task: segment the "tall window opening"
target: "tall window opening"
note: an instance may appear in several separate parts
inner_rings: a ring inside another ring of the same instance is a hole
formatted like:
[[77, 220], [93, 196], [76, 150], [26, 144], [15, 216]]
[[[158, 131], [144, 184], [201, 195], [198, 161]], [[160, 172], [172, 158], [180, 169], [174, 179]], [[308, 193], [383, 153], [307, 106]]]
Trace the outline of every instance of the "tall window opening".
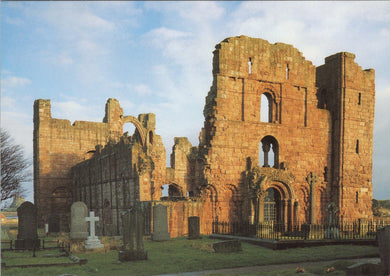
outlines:
[[280, 193], [274, 188], [271, 188], [267, 189], [266, 194], [264, 201], [264, 221], [271, 221], [278, 222], [278, 221], [280, 217], [280, 204], [281, 200]]
[[262, 93], [260, 101], [261, 101], [260, 108], [260, 121], [263, 122], [271, 123], [272, 121], [272, 99], [271, 95], [267, 93]]
[[358, 105], [361, 105], [361, 93], [359, 93], [358, 96]]
[[355, 203], [358, 204], [359, 204], [359, 194], [360, 193], [356, 192], [356, 197], [355, 195], [356, 199], [355, 197]]
[[290, 69], [289, 70], [289, 66], [287, 63], [286, 67], [285, 71], [286, 69], [286, 78], [288, 81], [289, 77], [289, 73]]
[[356, 152], [358, 155], [359, 151], [359, 140], [356, 140]]
[[249, 58], [248, 65], [248, 71], [250, 75], [252, 72], [252, 58]]
[[279, 148], [277, 140], [272, 136], [266, 136], [261, 140], [259, 154], [259, 164], [263, 166], [264, 167], [269, 167], [271, 166], [275, 168], [279, 168]]

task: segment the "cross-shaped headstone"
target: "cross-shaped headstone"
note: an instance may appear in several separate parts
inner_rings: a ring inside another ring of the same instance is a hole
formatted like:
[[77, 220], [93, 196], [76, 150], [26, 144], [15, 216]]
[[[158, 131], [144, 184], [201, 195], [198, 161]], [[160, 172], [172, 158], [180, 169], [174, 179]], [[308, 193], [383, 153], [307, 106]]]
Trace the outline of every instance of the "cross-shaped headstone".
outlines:
[[84, 219], [90, 223], [90, 237], [95, 237], [95, 222], [98, 221], [99, 221], [99, 217], [95, 217], [94, 215], [94, 211], [90, 211], [89, 214], [90, 214], [89, 217], [87, 217]]

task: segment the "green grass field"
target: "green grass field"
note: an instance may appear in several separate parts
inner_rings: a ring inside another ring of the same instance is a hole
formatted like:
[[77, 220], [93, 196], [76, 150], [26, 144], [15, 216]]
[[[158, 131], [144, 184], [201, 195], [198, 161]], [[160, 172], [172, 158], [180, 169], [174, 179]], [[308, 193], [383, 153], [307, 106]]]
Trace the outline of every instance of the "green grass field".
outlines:
[[[260, 265], [327, 260], [332, 260], [337, 258], [356, 257], [378, 253], [378, 248], [371, 246], [363, 246], [341, 245], [291, 249], [275, 251], [250, 244], [242, 243], [242, 252], [237, 253], [217, 254], [212, 251], [212, 244], [217, 241], [204, 237], [199, 240], [189, 240], [185, 238], [178, 238], [163, 242], [155, 242], [148, 240], [144, 242], [145, 249], [148, 253], [148, 260], [122, 263], [118, 262], [118, 251], [114, 250], [97, 253], [75, 253], [77, 257], [88, 259], [87, 265], [67, 267], [25, 268], [14, 268], [2, 270], [2, 275], [50, 275], [73, 274], [78, 276], [85, 275], [151, 275], [228, 268]], [[55, 259], [59, 262], [66, 262], [70, 259], [63, 257], [54, 258], [42, 257], [49, 252], [43, 250], [37, 252], [38, 258], [32, 258], [32, 252], [12, 252], [6, 251], [2, 253], [2, 261], [8, 265], [38, 263], [45, 261], [49, 262]], [[313, 267], [313, 274], [317, 271], [326, 271], [324, 267]], [[279, 275], [290, 275], [291, 270], [285, 271], [281, 270]], [[344, 275], [336, 273], [332, 275]], [[306, 272], [310, 272], [309, 267]]]

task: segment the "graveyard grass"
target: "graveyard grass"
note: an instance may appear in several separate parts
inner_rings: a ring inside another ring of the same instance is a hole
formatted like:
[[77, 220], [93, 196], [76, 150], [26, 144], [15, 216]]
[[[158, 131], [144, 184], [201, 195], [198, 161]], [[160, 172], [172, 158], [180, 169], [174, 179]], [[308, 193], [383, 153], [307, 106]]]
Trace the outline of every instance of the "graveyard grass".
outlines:
[[[88, 263], [84, 265], [77, 265], [69, 267], [19, 268], [2, 269], [2, 275], [58, 275], [62, 274], [89, 275], [149, 275], [228, 268], [259, 265], [293, 263], [297, 261], [297, 266], [309, 261], [332, 260], [337, 258], [356, 257], [378, 254], [378, 248], [373, 246], [336, 245], [306, 248], [300, 248], [275, 251], [246, 243], [242, 243], [242, 252], [236, 253], [213, 253], [212, 244], [219, 240], [212, 240], [203, 235], [202, 239], [190, 240], [184, 237], [162, 242], [144, 241], [144, 247], [148, 254], [148, 260], [144, 261], [125, 262], [121, 263], [118, 260], [118, 250], [96, 253], [90, 252], [74, 254], [78, 257], [88, 259]], [[43, 258], [39, 256], [47, 253], [40, 250], [37, 258], [27, 257], [32, 255], [30, 251], [20, 253], [4, 251], [2, 261], [8, 265], [15, 264], [30, 264], [32, 258], [35, 263], [42, 259], [48, 262], [50, 258]], [[338, 260], [334, 265], [337, 270], [331, 275], [346, 275], [342, 270], [347, 266], [355, 262], [352, 260]], [[306, 275], [326, 274], [324, 266], [305, 267]], [[291, 275], [292, 270], [279, 270], [265, 275]], [[57, 262], [68, 262], [68, 258], [60, 257]], [[16, 254], [21, 254], [21, 258], [15, 258]]]

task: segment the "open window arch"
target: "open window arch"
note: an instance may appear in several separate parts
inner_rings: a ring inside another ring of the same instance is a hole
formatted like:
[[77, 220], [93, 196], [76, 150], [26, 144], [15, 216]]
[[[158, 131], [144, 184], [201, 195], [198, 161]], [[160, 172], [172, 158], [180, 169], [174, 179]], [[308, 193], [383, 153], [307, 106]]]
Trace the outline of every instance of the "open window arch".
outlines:
[[260, 122], [271, 123], [275, 123], [279, 121], [278, 110], [279, 101], [276, 96], [274, 92], [270, 89], [268, 88], [263, 92], [261, 93], [260, 98]]
[[162, 194], [162, 198], [170, 200], [175, 199], [179, 199], [184, 197], [184, 195], [183, 188], [177, 184], [175, 183], [169, 183], [161, 186]]
[[270, 167], [271, 165], [275, 168], [279, 168], [279, 144], [275, 137], [269, 135], [262, 138], [262, 139], [260, 143], [259, 154], [259, 164], [264, 167]]

